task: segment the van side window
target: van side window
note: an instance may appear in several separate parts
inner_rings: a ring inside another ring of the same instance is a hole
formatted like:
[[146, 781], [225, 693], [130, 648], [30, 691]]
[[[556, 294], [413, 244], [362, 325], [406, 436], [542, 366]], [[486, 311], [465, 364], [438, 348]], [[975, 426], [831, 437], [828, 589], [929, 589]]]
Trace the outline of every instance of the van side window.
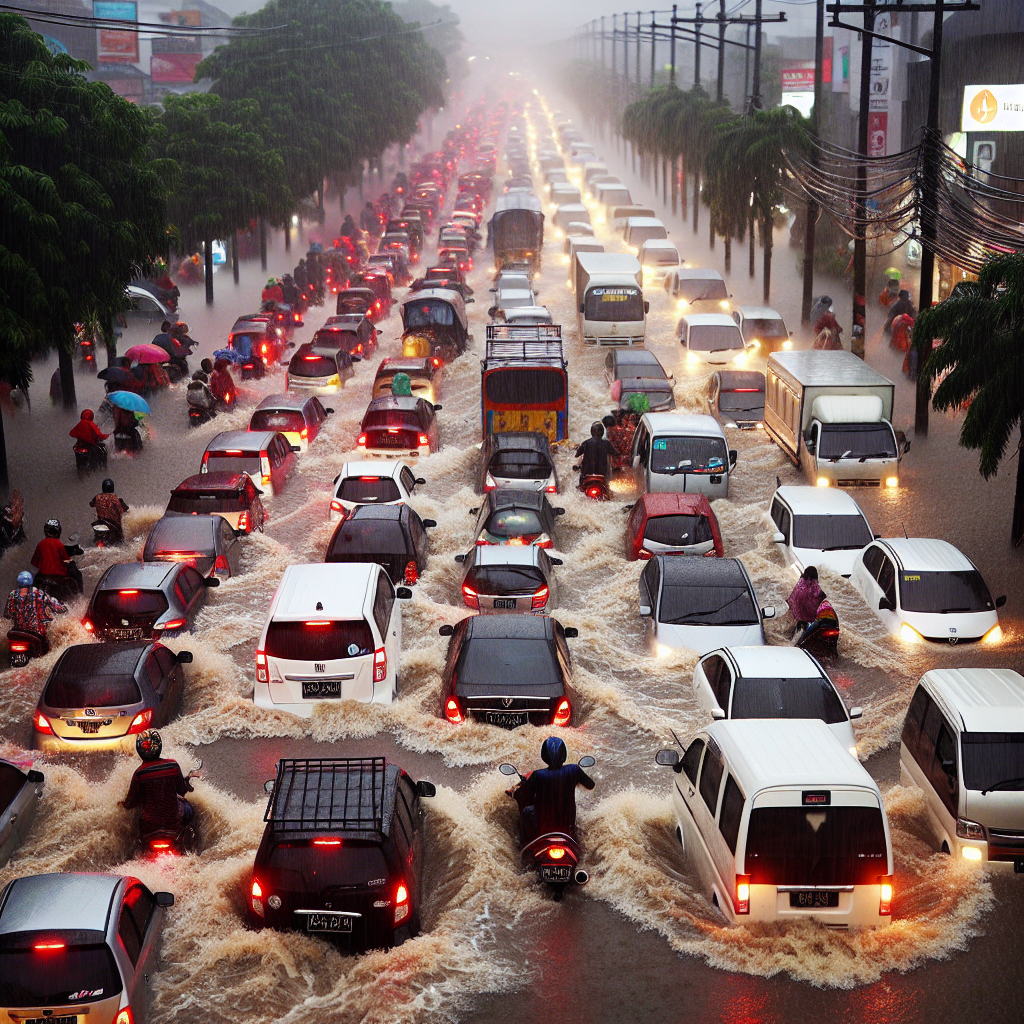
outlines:
[[881, 548], [877, 546], [871, 546], [865, 553], [863, 559], [865, 568], [872, 578], [877, 578], [879, 569], [883, 563], [884, 556]]
[[386, 638], [387, 627], [390, 620], [395, 597], [394, 589], [386, 573], [382, 570], [378, 576], [377, 589], [374, 604], [374, 615], [380, 629], [382, 638]]
[[919, 755], [921, 731], [928, 705], [931, 701], [924, 687], [919, 685], [909, 705], [901, 735], [901, 739], [913, 758], [920, 763], [924, 763]]
[[696, 739], [690, 745], [685, 752], [682, 761], [682, 767], [683, 771], [692, 784], [696, 785], [698, 772], [701, 758], [705, 745], [702, 740]]
[[744, 803], [744, 796], [731, 773], [727, 779], [723, 796], [719, 824], [720, 830], [730, 851], [735, 854]]
[[137, 964], [142, 949], [142, 939], [130, 908], [126, 902], [121, 908], [118, 927], [118, 933], [122, 943], [133, 966]]
[[700, 794], [712, 816], [716, 815], [719, 793], [724, 767], [720, 752], [714, 744], [709, 744], [702, 769], [699, 787]]
[[784, 536], [787, 543], [790, 541], [791, 533], [792, 518], [788, 509], [780, 502], [776, 501], [772, 509], [772, 518], [779, 530]]
[[416, 482], [415, 478], [411, 471], [406, 467], [403, 467], [400, 471], [400, 479], [405, 489], [410, 495], [414, 493]]
[[884, 555], [877, 579], [879, 587], [883, 590], [885, 598], [892, 603], [894, 609], [897, 603], [896, 599], [895, 568], [892, 561]]
[[724, 711], [728, 713], [731, 678], [731, 673], [723, 658], [717, 655], [711, 655], [702, 662], [702, 668], [717, 702], [719, 707]]
[[937, 704], [929, 699], [921, 734], [921, 764], [928, 778], [942, 802], [953, 816], [957, 815], [957, 792], [956, 749], [952, 731]]

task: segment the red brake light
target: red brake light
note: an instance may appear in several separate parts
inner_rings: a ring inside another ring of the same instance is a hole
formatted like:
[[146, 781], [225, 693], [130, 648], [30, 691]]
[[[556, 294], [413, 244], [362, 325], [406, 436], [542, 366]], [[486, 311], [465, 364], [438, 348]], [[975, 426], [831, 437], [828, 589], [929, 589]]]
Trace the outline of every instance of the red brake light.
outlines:
[[336, 500], [332, 500], [330, 507], [331, 511], [342, 513], [344, 512], [343, 506], [340, 501], [335, 499]]
[[257, 681], [264, 683], [268, 682], [268, 677], [266, 657], [264, 650], [256, 650], [256, 663]]
[[171, 848], [170, 842], [164, 841], [150, 841], [150, 847], [152, 850], [159, 851], [167, 850]]
[[134, 1024], [134, 1017], [130, 1006], [127, 1006], [121, 1010], [120, 1010], [115, 1020], [115, 1024]]
[[357, 446], [361, 447], [365, 447], [367, 444], [367, 433], [361, 433], [357, 439]]
[[307, 627], [317, 627], [330, 626], [331, 624], [330, 620], [315, 620], [311, 621], [307, 621], [303, 624]]
[[215, 560], [214, 571], [216, 573], [229, 573], [230, 569], [226, 555], [218, 555]]
[[599, 498], [602, 492], [599, 486], [594, 485], [587, 488], [586, 493], [588, 497], [593, 498]]
[[374, 651], [374, 682], [382, 682], [385, 680], [387, 672], [387, 658], [385, 648], [382, 647]]
[[557, 493], [557, 486], [553, 484], [549, 484], [545, 489], [546, 493], [555, 494]]
[[404, 883], [400, 883], [397, 888], [395, 899], [396, 904], [404, 903], [408, 901], [408, 891]]
[[257, 880], [254, 878], [252, 883], [251, 892], [251, 905], [254, 912], [260, 917], [264, 917], [264, 910], [262, 898], [263, 894], [262, 888]]
[[567, 726], [571, 718], [571, 704], [567, 698], [562, 698], [559, 702], [553, 718], [552, 724], [558, 726]]
[[453, 724], [461, 724], [463, 721], [463, 714], [457, 697], [449, 697], [445, 704], [445, 716], [448, 721]]
[[342, 845], [342, 840], [339, 838], [322, 838], [318, 839], [313, 839], [313, 846], [337, 847]]
[[561, 860], [566, 856], [567, 850], [562, 846], [552, 846], [547, 849], [546, 853], [549, 858], [553, 860]]
[[65, 943], [61, 941], [53, 941], [49, 942], [41, 942], [34, 944], [33, 948], [37, 951], [51, 951], [63, 949], [65, 948]]
[[418, 446], [428, 446], [430, 442], [427, 434], [420, 433], [418, 436]]
[[880, 876], [880, 893], [879, 916], [890, 916], [893, 893], [893, 876], [889, 875]]
[[177, 618], [161, 624], [155, 624], [153, 628], [156, 630], [166, 631], [171, 629], [171, 631], [183, 628], [187, 625], [187, 620], [184, 618]]
[[138, 595], [138, 589], [125, 589], [118, 592], [123, 596], [130, 595]]
[[136, 715], [127, 731], [128, 734], [135, 734], [143, 732], [149, 725], [153, 717], [153, 713], [152, 709], [147, 709]]
[[415, 561], [410, 560], [405, 567], [405, 584], [409, 586], [417, 584], [418, 579], [418, 569]]
[[304, 426], [300, 432], [300, 437], [303, 439], [307, 439], [308, 435], [308, 428]]
[[750, 906], [750, 875], [744, 874], [736, 874], [735, 909], [736, 914], [749, 914]]
[[479, 609], [479, 601], [477, 592], [472, 587], [467, 584], [463, 584], [462, 589], [464, 601], [466, 607]]
[[10, 651], [19, 653], [28, 651], [29, 647], [29, 643], [24, 641], [10, 641]]
[[47, 717], [38, 710], [34, 714], [33, 725], [35, 730], [39, 733], [53, 735], [53, 729]]
[[544, 585], [535, 592], [532, 599], [532, 610], [536, 610], [543, 609], [548, 599], [549, 594], [549, 590], [548, 586]]
[[85, 618], [82, 622], [83, 627], [86, 631], [93, 632], [94, 630], [94, 626], [92, 622]]
[[243, 531], [249, 531], [252, 527], [252, 523], [249, 511], [247, 510], [240, 514], [238, 522], [238, 530]]

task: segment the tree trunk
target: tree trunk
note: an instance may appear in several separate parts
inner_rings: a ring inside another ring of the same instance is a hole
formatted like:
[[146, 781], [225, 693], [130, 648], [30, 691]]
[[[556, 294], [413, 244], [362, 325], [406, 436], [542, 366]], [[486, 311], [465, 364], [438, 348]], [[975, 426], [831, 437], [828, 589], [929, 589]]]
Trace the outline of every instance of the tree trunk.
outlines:
[[636, 171], [636, 148], [635, 143], [631, 145], [632, 165], [632, 171], [635, 175]]
[[730, 235], [726, 234], [723, 239], [724, 245], [724, 268], [727, 275], [731, 272], [731, 245], [732, 239]]
[[287, 217], [284, 226], [284, 244], [285, 252], [289, 253], [291, 249], [291, 230], [292, 226], [291, 221], [291, 217]]
[[693, 227], [694, 234], [698, 233], [699, 223], [700, 193], [700, 176], [699, 170], [694, 173], [693, 202], [694, 210]]
[[207, 305], [212, 305], [214, 301], [213, 280], [213, 262], [212, 239], [209, 235], [205, 235], [203, 240], [204, 252], [204, 271], [205, 297]]
[[709, 213], [709, 247], [712, 252], [715, 248], [715, 231], [713, 219], [711, 218]]
[[749, 225], [749, 275], [752, 279], [755, 275], [755, 220], [752, 209], [751, 210]]
[[107, 320], [104, 324], [102, 329], [107, 356], [107, 366], [109, 367], [115, 364], [117, 356], [117, 335], [115, 335], [112, 321]]
[[260, 250], [261, 270], [266, 271], [268, 266], [267, 247], [267, 233], [265, 220], [261, 217], [259, 220], [259, 242]]
[[672, 162], [672, 187], [671, 191], [672, 201], [672, 210], [673, 216], [676, 215], [677, 209], [678, 191], [678, 160], [674, 158]]
[[[358, 187], [360, 203], [364, 202], [364, 166], [361, 161], [359, 167]], [[344, 205], [342, 208], [342, 212], [344, 215]]]
[[[1011, 533], [1011, 539], [1014, 546], [1020, 546], [1024, 538], [1024, 426], [1022, 426], [1022, 435], [1017, 454], [1018, 461]], [[4, 473], [4, 477], [1, 483], [6, 486], [6, 458], [3, 454], [2, 469]], [[2, 424], [0, 424], [0, 444], [2, 444]]]
[[239, 285], [239, 257], [238, 232], [234, 231], [231, 235], [230, 242], [230, 255], [232, 268], [233, 280], [235, 285]]
[[9, 479], [7, 457], [6, 443], [2, 412], [0, 412], [0, 497], [6, 499], [9, 495]]
[[763, 272], [763, 300], [767, 304], [769, 300], [771, 277], [771, 265], [773, 245], [773, 227], [772, 218], [770, 213], [762, 222]]
[[72, 348], [60, 343], [58, 343], [58, 357], [61, 381], [62, 395], [62, 404], [65, 409], [74, 409], [77, 405]]
[[662, 172], [662, 201], [663, 205], [667, 205], [668, 169], [668, 161], [662, 156], [661, 166]]

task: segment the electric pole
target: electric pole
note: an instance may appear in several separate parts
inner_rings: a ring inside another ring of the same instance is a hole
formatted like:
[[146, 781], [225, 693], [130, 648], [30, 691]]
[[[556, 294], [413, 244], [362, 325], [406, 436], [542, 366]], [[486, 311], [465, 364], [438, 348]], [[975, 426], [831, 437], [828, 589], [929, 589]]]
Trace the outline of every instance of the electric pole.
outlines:
[[752, 109], [761, 109], [761, 97], [760, 93], [761, 75], [762, 29], [762, 0], [756, 0], [755, 11], [755, 46], [751, 105]]
[[870, 75], [875, 12], [873, 0], [863, 5], [864, 30], [861, 35], [861, 58], [858, 131], [858, 152], [861, 158], [857, 171], [857, 195], [855, 209], [856, 233], [854, 247], [853, 288], [853, 323], [851, 339], [851, 351], [863, 359], [865, 341], [866, 289], [867, 163], [869, 136]]
[[716, 101], [722, 104], [724, 95], [724, 68], [725, 34], [727, 24], [725, 10], [725, 0], [719, 0], [720, 8], [717, 18], [718, 22], [718, 37], [719, 45], [717, 57], [717, 78]]
[[[806, 203], [806, 215], [803, 270], [803, 285], [801, 322], [807, 324], [810, 320], [810, 313], [813, 301], [816, 220], [819, 212], [817, 203], [812, 199]], [[816, 138], [820, 135], [821, 119], [820, 113], [823, 82], [823, 49], [825, 0], [817, 0], [816, 7], [814, 103], [811, 114], [811, 135]], [[811, 154], [812, 165], [817, 165], [817, 151], [815, 147]]]

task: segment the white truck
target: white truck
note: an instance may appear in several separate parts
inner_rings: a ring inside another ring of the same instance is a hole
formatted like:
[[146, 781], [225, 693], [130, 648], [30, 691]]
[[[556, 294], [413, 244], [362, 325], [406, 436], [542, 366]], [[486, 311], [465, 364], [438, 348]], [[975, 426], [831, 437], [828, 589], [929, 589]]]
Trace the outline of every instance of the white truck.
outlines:
[[572, 255], [571, 279], [574, 288], [580, 338], [586, 344], [623, 345], [642, 345], [645, 340], [646, 317], [650, 305], [644, 301], [642, 290], [643, 279], [641, 265], [635, 256], [621, 253], [579, 252]]
[[767, 359], [764, 429], [811, 481], [819, 486], [865, 485], [895, 487], [899, 484], [899, 463], [910, 443], [892, 427], [894, 384], [850, 352], [809, 350], [774, 352]]

